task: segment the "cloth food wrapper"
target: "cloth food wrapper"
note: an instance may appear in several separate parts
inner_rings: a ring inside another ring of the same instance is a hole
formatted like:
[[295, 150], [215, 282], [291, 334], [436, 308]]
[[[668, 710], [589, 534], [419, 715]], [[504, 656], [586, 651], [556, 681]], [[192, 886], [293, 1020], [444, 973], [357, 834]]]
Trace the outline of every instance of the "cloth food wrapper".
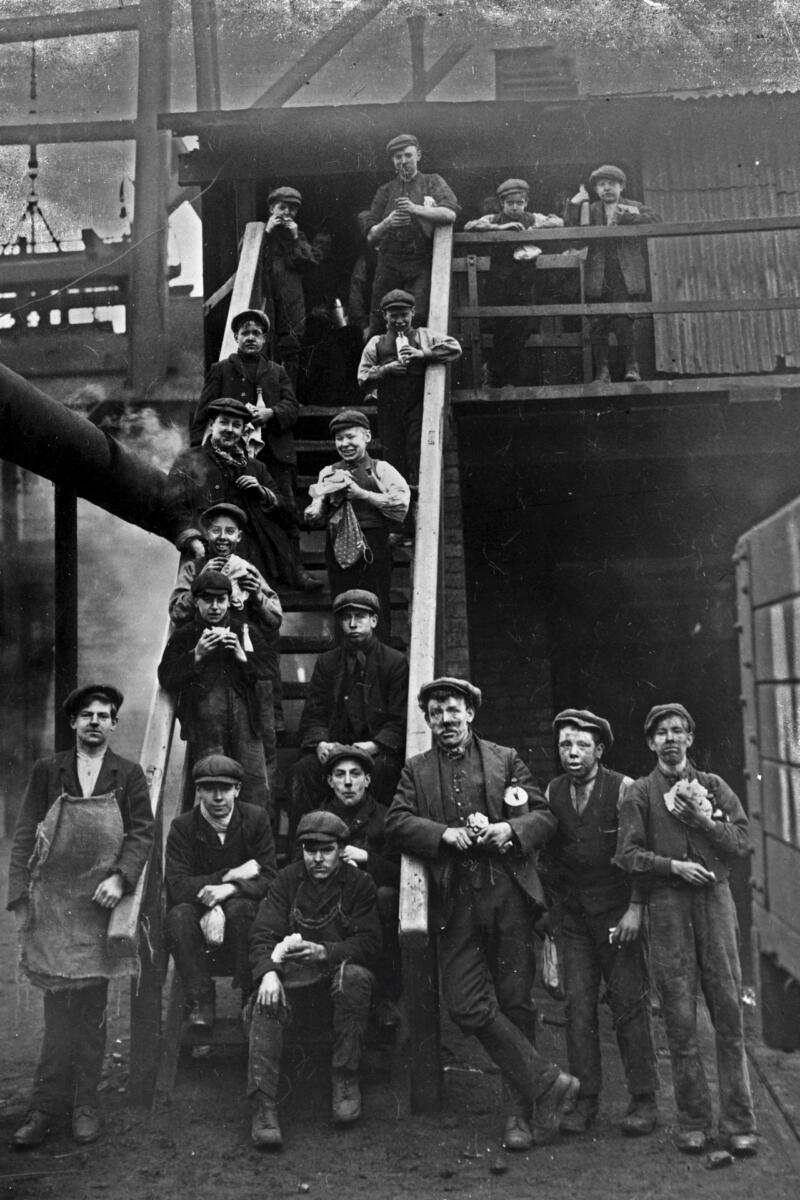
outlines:
[[273, 962], [282, 962], [288, 952], [302, 943], [303, 939], [302, 935], [298, 932], [287, 935], [274, 949], [271, 956]]
[[673, 815], [680, 817], [675, 811], [675, 800], [677, 796], [694, 801], [705, 816], [712, 816], [713, 808], [707, 789], [696, 780], [680, 780], [664, 795], [664, 801], [668, 811]]
[[203, 915], [200, 921], [200, 927], [207, 945], [217, 947], [223, 945], [225, 932], [225, 916], [224, 911], [220, 905], [215, 905]]

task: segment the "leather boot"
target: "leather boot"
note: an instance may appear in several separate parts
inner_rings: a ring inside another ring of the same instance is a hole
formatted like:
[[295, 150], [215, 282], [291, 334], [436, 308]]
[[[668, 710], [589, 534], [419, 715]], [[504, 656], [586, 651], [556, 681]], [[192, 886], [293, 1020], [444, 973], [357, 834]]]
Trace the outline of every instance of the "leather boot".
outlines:
[[607, 345], [594, 344], [593, 349], [595, 367], [594, 382], [603, 383], [607, 383], [611, 381], [609, 366], [609, 353]]
[[253, 1098], [254, 1108], [251, 1124], [251, 1139], [254, 1145], [260, 1149], [277, 1150], [281, 1149], [283, 1141], [281, 1129], [279, 1123], [277, 1106], [265, 1093], [256, 1092]]
[[24, 1122], [16, 1131], [13, 1136], [13, 1144], [16, 1148], [23, 1149], [35, 1147], [42, 1143], [51, 1129], [53, 1122], [53, 1117], [49, 1114], [34, 1109], [28, 1113]]
[[361, 1116], [361, 1099], [358, 1075], [354, 1072], [348, 1071], [332, 1071], [332, 1118], [334, 1123], [338, 1125], [353, 1123]]
[[639, 366], [636, 357], [635, 351], [626, 351], [625, 358], [625, 371], [624, 380], [630, 382], [636, 382], [641, 381], [641, 376]]
[[484, 1049], [500, 1069], [504, 1080], [527, 1107], [532, 1108], [534, 1101], [534, 1080], [539, 1072], [541, 1063], [533, 1047], [523, 1033], [499, 1011], [490, 1024], [475, 1032]]

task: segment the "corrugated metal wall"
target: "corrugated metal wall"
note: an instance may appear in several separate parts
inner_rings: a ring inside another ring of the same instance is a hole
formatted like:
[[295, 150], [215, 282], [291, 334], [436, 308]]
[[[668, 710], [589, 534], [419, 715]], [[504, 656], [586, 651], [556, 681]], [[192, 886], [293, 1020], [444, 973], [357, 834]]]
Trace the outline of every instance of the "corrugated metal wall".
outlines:
[[[646, 200], [667, 221], [692, 221], [735, 217], [800, 214], [800, 147], [797, 130], [798, 97], [743, 97], [674, 103], [668, 133], [647, 140], [642, 166]], [[772, 233], [673, 238], [649, 242], [653, 300], [800, 296], [800, 230]], [[762, 373], [800, 365], [800, 312], [788, 310], [768, 313], [716, 313], [654, 317], [657, 371], [693, 375]]]

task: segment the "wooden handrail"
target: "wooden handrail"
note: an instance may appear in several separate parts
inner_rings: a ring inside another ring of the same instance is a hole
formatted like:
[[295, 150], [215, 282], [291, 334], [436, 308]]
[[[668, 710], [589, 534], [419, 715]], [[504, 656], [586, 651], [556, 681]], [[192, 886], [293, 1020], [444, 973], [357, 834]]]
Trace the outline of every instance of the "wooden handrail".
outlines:
[[[413, 571], [407, 721], [407, 756], [411, 756], [425, 751], [430, 745], [430, 732], [416, 700], [420, 686], [435, 676], [442, 471], [446, 391], [446, 366], [439, 364], [428, 366], [426, 373], [421, 441], [418, 508]], [[401, 864], [400, 908], [400, 935], [403, 940], [428, 938], [428, 873], [424, 864], [411, 856], [403, 856]], [[451, 226], [438, 226], [434, 233], [430, 308], [428, 326], [434, 332], [446, 333], [448, 325], [453, 234]]]
[[253, 290], [259, 265], [262, 244], [266, 227], [265, 222], [257, 221], [247, 223], [242, 241], [239, 259], [232, 289], [223, 339], [219, 355], [220, 361], [228, 357], [236, 351], [236, 339], [230, 327], [231, 318], [238, 312], [251, 307]]
[[659, 222], [638, 225], [545, 227], [515, 231], [463, 231], [454, 235], [454, 242], [459, 247], [469, 243], [483, 244], [498, 242], [542, 243], [571, 241], [581, 243], [598, 240], [643, 239], [710, 235], [788, 231], [800, 229], [800, 213], [792, 215], [778, 215], [762, 217], [743, 217], [687, 222]]

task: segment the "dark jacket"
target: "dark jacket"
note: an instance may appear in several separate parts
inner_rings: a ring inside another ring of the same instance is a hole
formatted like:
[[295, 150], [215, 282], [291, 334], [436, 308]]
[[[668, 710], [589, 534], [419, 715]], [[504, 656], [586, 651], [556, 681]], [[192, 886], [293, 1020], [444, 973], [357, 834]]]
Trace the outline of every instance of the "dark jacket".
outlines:
[[[30, 879], [28, 864], [33, 851], [37, 827], [57, 798], [63, 793], [75, 796], [83, 794], [78, 780], [76, 752], [72, 749], [35, 762], [18, 814], [9, 865], [8, 907], [12, 908], [27, 896]], [[125, 891], [132, 891], [147, 860], [153, 838], [153, 820], [147, 781], [139, 764], [120, 757], [108, 748], [92, 794], [99, 796], [114, 791], [121, 814], [125, 836], [114, 867], [121, 875]]]
[[209, 370], [190, 426], [190, 442], [193, 447], [201, 444], [208, 418], [207, 411], [209, 404], [222, 397], [241, 399], [245, 403], [255, 405], [260, 387], [266, 407], [273, 409], [273, 415], [263, 428], [267, 460], [293, 465], [297, 462], [292, 429], [298, 418], [299, 406], [289, 377], [283, 367], [262, 356], [258, 360], [255, 381], [250, 380], [240, 355], [235, 353], [226, 359], [213, 364]]
[[[367, 651], [364, 682], [369, 740], [374, 740], [384, 749], [400, 756], [404, 753], [408, 688], [408, 664], [405, 655], [374, 638]], [[348, 740], [348, 724], [343, 702], [345, 685], [347, 681], [345, 648], [339, 647], [319, 655], [313, 671], [300, 725], [301, 746], [305, 749], [315, 748], [321, 741], [342, 742]]]
[[[646, 240], [625, 238], [615, 242], [597, 241], [589, 242], [585, 269], [585, 293], [587, 300], [598, 300], [602, 294], [606, 257], [609, 252], [616, 253], [628, 293], [632, 295], [643, 294], [647, 291]], [[619, 203], [637, 209], [636, 213], [620, 213], [617, 222], [620, 226], [647, 224], [660, 222], [660, 217], [642, 203], [624, 196]], [[601, 200], [590, 203], [590, 226], [605, 226], [605, 209]], [[565, 225], [580, 226], [580, 205], [567, 202], [564, 215]]]
[[399, 888], [400, 876], [400, 853], [388, 844], [385, 832], [385, 820], [387, 809], [368, 792], [362, 804], [356, 809], [341, 805], [334, 796], [325, 806], [326, 810], [335, 813], [349, 826], [348, 844], [367, 851], [368, 856], [366, 864], [361, 869], [371, 876], [377, 887]]
[[666, 886], [673, 887], [693, 887], [670, 872], [670, 860], [698, 861], [714, 874], [718, 883], [727, 880], [733, 860], [749, 853], [748, 821], [739, 799], [720, 776], [690, 768], [686, 778], [695, 779], [707, 789], [715, 812], [713, 832], [691, 828], [667, 810], [663, 797], [675, 783], [657, 768], [649, 775], [636, 780], [626, 794], [621, 807], [617, 854], [614, 861], [647, 888]]
[[548, 804], [558, 823], [557, 831], [547, 846], [543, 856], [549, 867], [545, 883], [568, 908], [596, 914], [628, 904], [631, 897], [631, 883], [629, 877], [613, 861], [617, 844], [619, 795], [624, 776], [600, 765], [591, 795], [582, 813], [577, 813], [571, 798], [569, 776], [565, 774], [553, 779], [548, 788]]
[[[474, 741], [482, 762], [488, 818], [492, 823], [507, 820], [514, 834], [516, 848], [500, 858], [502, 865], [540, 911], [547, 906], [535, 862], [535, 852], [555, 831], [556, 821], [544, 797], [534, 784], [528, 769], [515, 750], [475, 737]], [[438, 751], [433, 749], [408, 759], [403, 769], [395, 796], [387, 814], [385, 828], [389, 840], [403, 852], [423, 859], [427, 862], [435, 887], [437, 910], [434, 919], [446, 924], [450, 911], [451, 881], [461, 853], [442, 845], [442, 836], [447, 826], [442, 798]], [[509, 820], [503, 809], [504, 791], [514, 778], [528, 792], [530, 813]]]
[[[221, 647], [215, 649], [198, 664], [194, 659], [194, 648], [207, 625], [198, 617], [174, 630], [164, 650], [158, 669], [158, 681], [164, 689], [178, 694], [177, 714], [182, 726], [181, 732], [184, 739], [192, 739], [197, 702], [214, 689], [231, 687], [246, 703], [252, 734], [261, 736], [272, 703], [271, 689], [262, 691], [258, 683], [271, 679], [270, 650], [258, 625], [252, 622], [248, 624], [248, 633], [253, 646], [246, 663], [240, 662], [232, 652]], [[244, 619], [232, 613], [227, 622], [242, 644]]]
[[297, 931], [292, 918], [293, 909], [297, 908], [306, 916], [320, 915], [313, 904], [317, 894], [325, 897], [326, 905], [336, 910], [335, 921], [338, 937], [324, 942], [328, 951], [328, 967], [335, 967], [345, 962], [372, 967], [381, 948], [382, 938], [374, 883], [368, 875], [342, 863], [335, 876], [320, 887], [309, 877], [303, 861], [293, 863], [279, 871], [266, 899], [261, 903], [250, 933], [250, 959], [254, 979], [257, 984], [266, 972], [272, 970], [282, 975], [283, 966], [272, 961], [272, 950], [289, 934]]
[[283, 359], [297, 354], [304, 336], [306, 315], [303, 275], [317, 269], [317, 258], [305, 235], [299, 230], [297, 239], [292, 238], [284, 229], [276, 228], [264, 238], [262, 283], [265, 291], [264, 306], [271, 323], [271, 334], [276, 355]]
[[236, 801], [224, 844], [220, 843], [217, 834], [202, 816], [199, 805], [174, 819], [170, 828], [165, 853], [165, 874], [168, 907], [183, 903], [196, 903], [198, 893], [205, 885], [218, 885], [227, 871], [252, 859], [259, 862], [262, 871], [256, 879], [234, 882], [240, 896], [257, 901], [265, 897], [277, 871], [274, 842], [268, 812], [259, 806]]

